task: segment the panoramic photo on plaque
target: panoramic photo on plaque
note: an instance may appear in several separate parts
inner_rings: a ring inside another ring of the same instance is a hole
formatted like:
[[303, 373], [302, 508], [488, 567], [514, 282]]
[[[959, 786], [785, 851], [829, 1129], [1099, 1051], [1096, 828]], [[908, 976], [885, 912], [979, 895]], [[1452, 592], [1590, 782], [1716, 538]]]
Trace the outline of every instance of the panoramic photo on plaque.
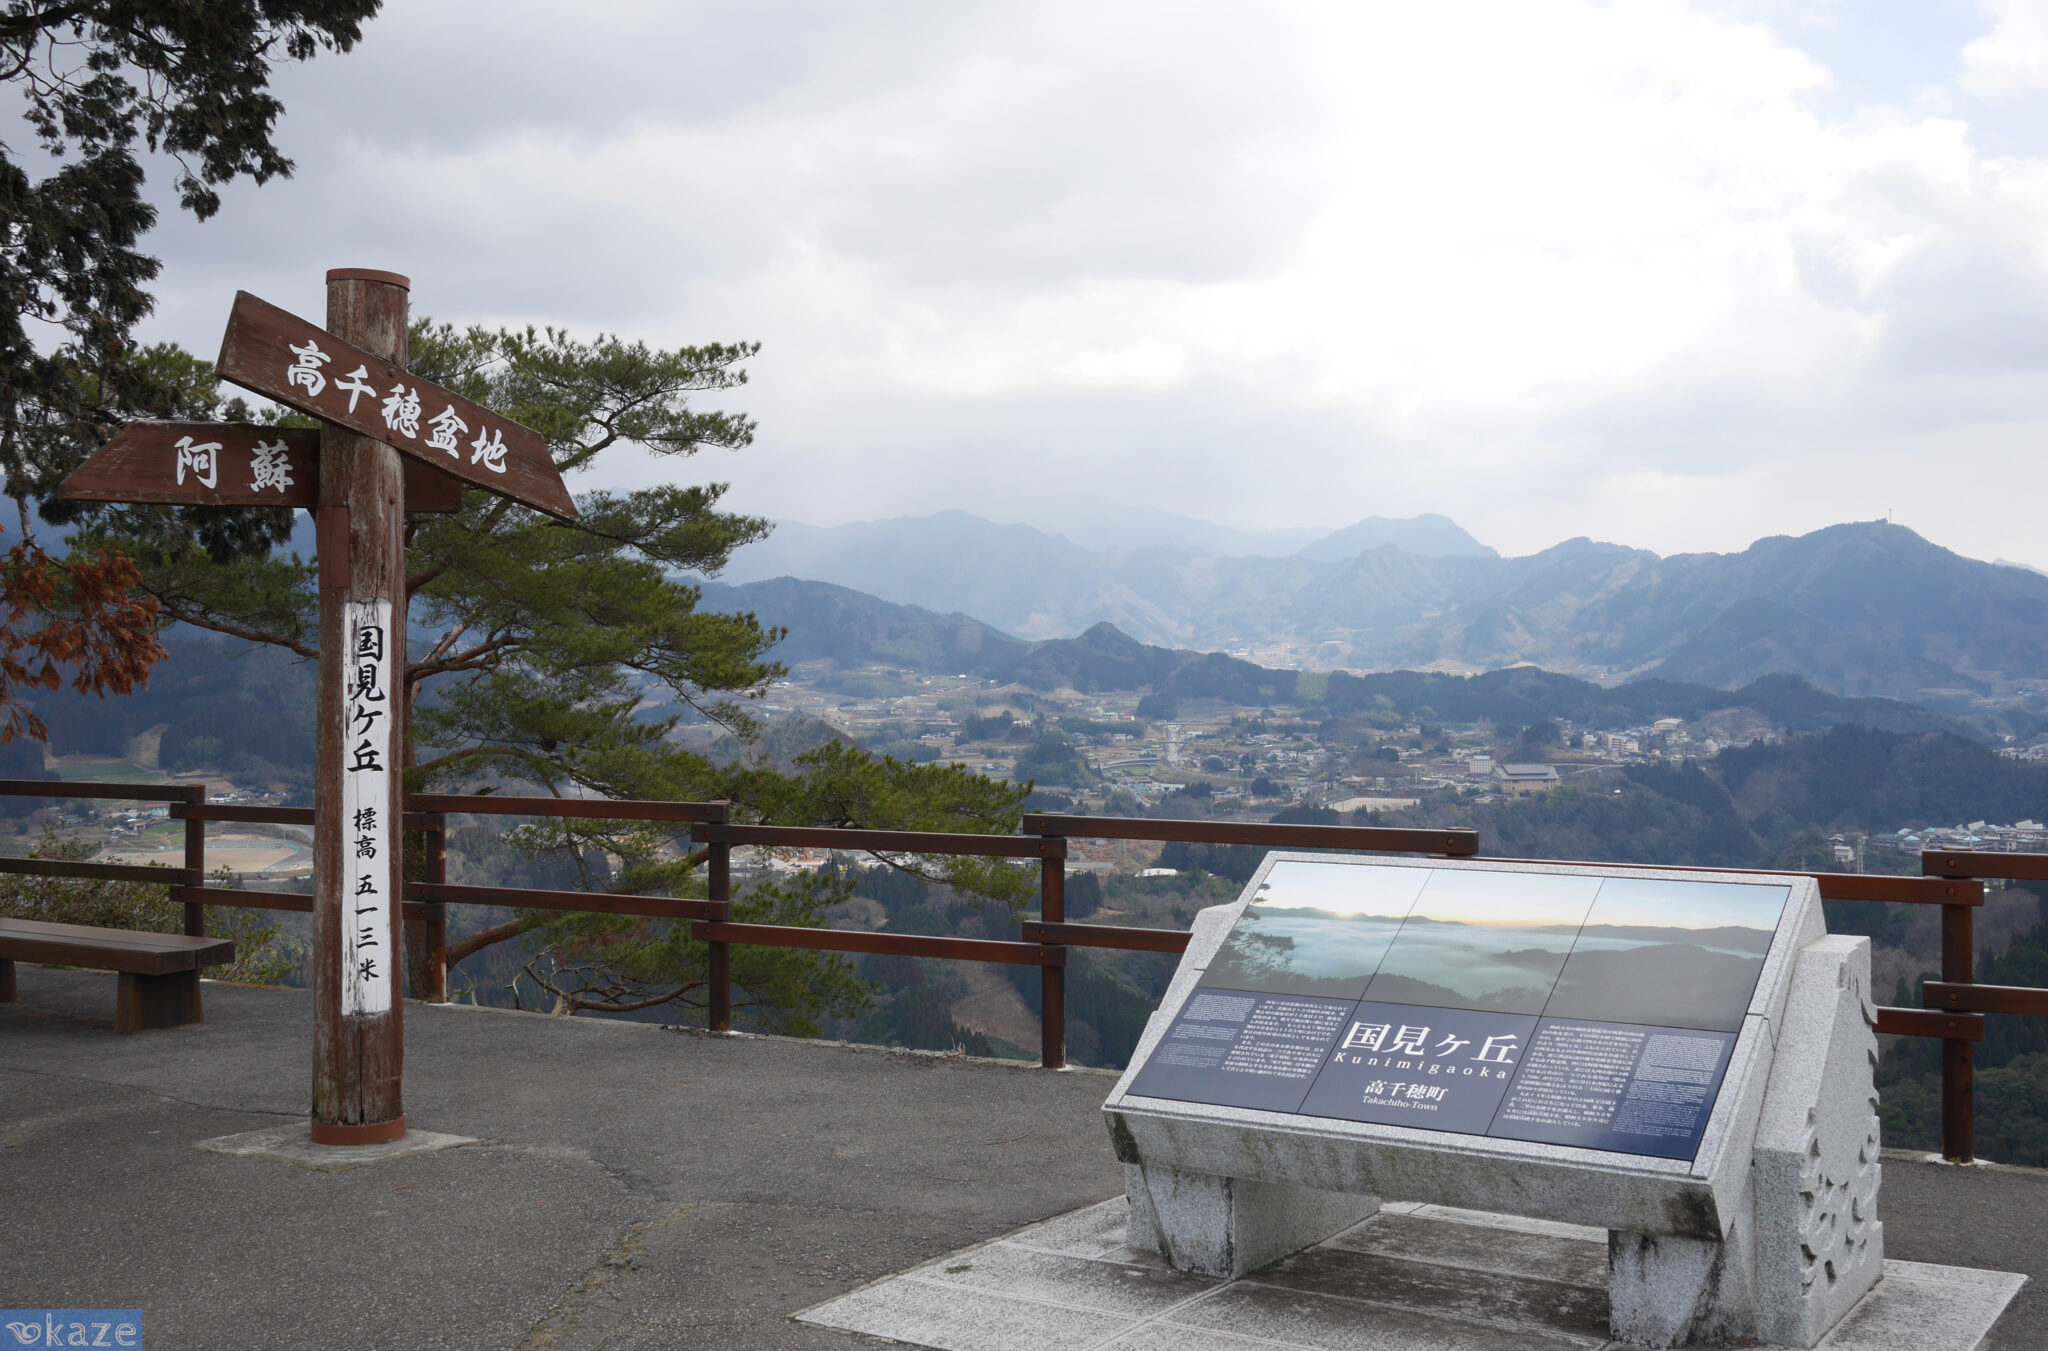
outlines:
[[1691, 1158], [1698, 1147], [1790, 892], [1776, 884], [1277, 860], [1131, 1086], [1141, 1096], [1675, 1158]]

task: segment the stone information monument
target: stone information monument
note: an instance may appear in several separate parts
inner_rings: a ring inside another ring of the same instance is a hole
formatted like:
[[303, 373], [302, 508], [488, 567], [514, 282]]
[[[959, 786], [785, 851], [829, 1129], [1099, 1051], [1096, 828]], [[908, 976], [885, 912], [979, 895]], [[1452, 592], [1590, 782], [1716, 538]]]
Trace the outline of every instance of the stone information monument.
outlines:
[[1382, 1197], [1482, 1209], [1608, 1229], [1613, 1336], [1651, 1347], [1746, 1339], [1810, 1348], [1880, 1277], [1879, 1157], [1868, 939], [1826, 936], [1816, 884], [1808, 877], [1553, 865], [1273, 854], [1236, 904], [1203, 911], [1180, 969], [1104, 1110], [1126, 1175], [1132, 1239], [1185, 1270], [1234, 1277], [1311, 1244], [1373, 1213]]

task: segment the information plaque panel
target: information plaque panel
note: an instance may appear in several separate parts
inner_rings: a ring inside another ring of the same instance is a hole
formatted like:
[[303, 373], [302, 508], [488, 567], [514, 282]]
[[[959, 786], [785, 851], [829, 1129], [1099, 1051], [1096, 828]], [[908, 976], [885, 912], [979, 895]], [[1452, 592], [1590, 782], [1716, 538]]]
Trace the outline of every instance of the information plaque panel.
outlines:
[[1712, 881], [1278, 860], [1130, 1086], [1133, 1095], [1683, 1159], [1697, 1152], [1791, 889], [1777, 882]]

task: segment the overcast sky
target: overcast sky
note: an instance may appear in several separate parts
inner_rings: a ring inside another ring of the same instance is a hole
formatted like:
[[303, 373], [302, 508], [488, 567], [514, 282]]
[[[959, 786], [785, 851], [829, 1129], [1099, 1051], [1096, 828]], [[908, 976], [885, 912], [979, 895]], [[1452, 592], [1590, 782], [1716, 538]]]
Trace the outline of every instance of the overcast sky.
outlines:
[[958, 508], [1053, 528], [1077, 502], [1143, 505], [1257, 527], [1339, 525], [1362, 516], [1443, 512], [1509, 554], [1581, 534], [1667, 552], [1714, 550], [1886, 513], [1950, 548], [2048, 565], [2048, 0], [1661, 3], [981, 4], [392, 2], [355, 53], [284, 73], [281, 136], [297, 178], [229, 192], [222, 215], [202, 226], [171, 210], [152, 240], [166, 264], [150, 334], [212, 353], [237, 286], [317, 319], [326, 266], [377, 266], [412, 276], [415, 312], [463, 322], [552, 323], [664, 343], [759, 339], [751, 386], [726, 400], [761, 420], [756, 446], [678, 465], [635, 457], [576, 488], [677, 474], [728, 479], [743, 509], [822, 524]]

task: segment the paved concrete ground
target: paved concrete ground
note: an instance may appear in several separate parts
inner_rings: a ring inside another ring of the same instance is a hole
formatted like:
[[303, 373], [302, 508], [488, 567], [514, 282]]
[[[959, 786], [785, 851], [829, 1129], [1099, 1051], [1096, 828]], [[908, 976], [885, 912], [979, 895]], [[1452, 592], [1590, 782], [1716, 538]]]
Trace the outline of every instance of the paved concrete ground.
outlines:
[[[849, 1334], [791, 1322], [789, 1315], [883, 1277], [1115, 1195], [1121, 1185], [1097, 1111], [1109, 1078], [766, 1039], [714, 1039], [648, 1027], [408, 1004], [407, 1108], [413, 1125], [480, 1139], [482, 1143], [334, 1174], [194, 1149], [194, 1143], [302, 1118], [309, 1080], [310, 1007], [303, 993], [206, 986], [207, 1025], [121, 1037], [111, 1033], [112, 976], [20, 968], [21, 1001], [0, 1010], [0, 1306], [143, 1307], [148, 1346], [563, 1351], [854, 1346]], [[1953, 1170], [1888, 1161], [1883, 1206], [1890, 1253], [1904, 1259], [2033, 1274], [1987, 1344], [2002, 1351], [2048, 1347], [2047, 1174]]]
[[554, 1351], [851, 1346], [853, 1338], [786, 1322], [786, 1315], [854, 1286], [1117, 1192], [1121, 1182], [1097, 1114], [1110, 1078], [765, 1039], [716, 1039], [641, 1026], [408, 1004], [406, 1102], [412, 1124], [486, 1142], [336, 1174], [191, 1149], [193, 1143], [304, 1116], [309, 1084], [310, 1006], [303, 993], [205, 986], [206, 1025], [121, 1037], [111, 1033], [112, 977], [21, 968], [21, 1001], [0, 1012], [0, 1306], [142, 1307], [153, 1348], [550, 1348]]

